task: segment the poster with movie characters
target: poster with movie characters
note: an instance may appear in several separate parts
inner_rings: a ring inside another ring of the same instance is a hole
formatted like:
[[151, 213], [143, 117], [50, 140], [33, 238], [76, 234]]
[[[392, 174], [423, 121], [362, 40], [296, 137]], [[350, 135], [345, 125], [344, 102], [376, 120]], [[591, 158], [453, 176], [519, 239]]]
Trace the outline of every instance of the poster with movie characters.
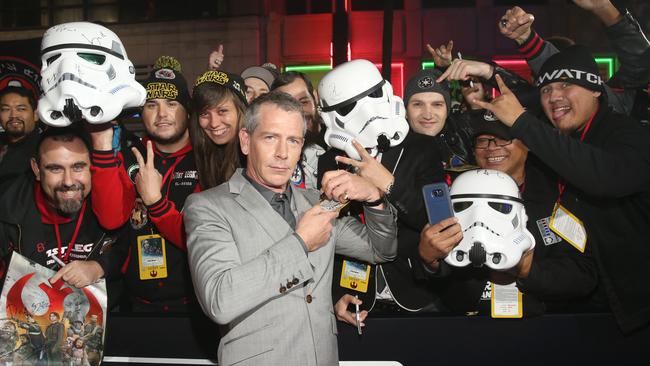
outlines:
[[107, 301], [105, 281], [103, 279], [82, 289], [73, 288], [61, 280], [51, 284], [49, 280], [56, 272], [31, 261], [17, 253], [13, 253], [0, 298], [0, 365], [49, 366], [59, 365], [72, 366], [95, 366], [100, 364], [104, 345], [104, 335]]

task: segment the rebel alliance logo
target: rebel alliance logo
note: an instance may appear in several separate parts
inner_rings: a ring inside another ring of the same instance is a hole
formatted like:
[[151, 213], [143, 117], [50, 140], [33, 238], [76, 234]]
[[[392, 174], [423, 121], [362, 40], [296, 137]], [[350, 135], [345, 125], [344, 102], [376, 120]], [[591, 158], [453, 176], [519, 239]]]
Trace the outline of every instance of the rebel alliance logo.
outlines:
[[589, 72], [579, 70], [571, 69], [559, 69], [551, 72], [547, 72], [539, 76], [536, 85], [538, 86], [546, 82], [551, 82], [559, 79], [560, 80], [566, 79], [583, 80], [593, 84], [600, 85], [602, 84], [602, 80], [600, 76]]

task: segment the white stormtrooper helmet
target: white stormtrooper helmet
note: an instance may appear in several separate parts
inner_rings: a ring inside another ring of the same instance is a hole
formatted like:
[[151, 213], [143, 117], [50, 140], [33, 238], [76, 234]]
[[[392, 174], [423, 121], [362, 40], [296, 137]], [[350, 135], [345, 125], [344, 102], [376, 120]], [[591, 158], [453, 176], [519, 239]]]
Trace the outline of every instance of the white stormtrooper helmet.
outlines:
[[454, 266], [463, 267], [469, 264], [479, 267], [484, 264], [495, 270], [506, 270], [515, 266], [520, 260], [523, 253], [533, 248], [535, 244], [534, 237], [526, 228], [527, 218], [517, 185], [509, 175], [495, 170], [479, 169], [466, 172], [458, 176], [451, 186], [450, 195], [455, 215], [458, 219], [463, 232], [463, 239], [449, 254], [445, 259], [447, 263]]
[[135, 79], [135, 70], [120, 40], [115, 33], [105, 27], [87, 22], [73, 22], [56, 25], [48, 29], [43, 36], [41, 47], [42, 66], [41, 71], [41, 85], [43, 92], [38, 104], [38, 110], [41, 121], [53, 126], [65, 126], [82, 119], [94, 124], [104, 123], [114, 120], [124, 108], [137, 107], [144, 105], [146, 91]]
[[374, 156], [391, 146], [399, 145], [407, 135], [409, 126], [405, 118], [405, 108], [401, 98], [394, 95], [391, 84], [383, 79], [376, 66], [369, 61], [360, 59], [341, 64], [325, 75], [319, 84], [318, 91], [321, 102], [320, 114], [327, 128], [324, 138], [329, 146], [345, 151], [349, 157], [357, 160], [361, 159], [351, 143], [354, 138]]

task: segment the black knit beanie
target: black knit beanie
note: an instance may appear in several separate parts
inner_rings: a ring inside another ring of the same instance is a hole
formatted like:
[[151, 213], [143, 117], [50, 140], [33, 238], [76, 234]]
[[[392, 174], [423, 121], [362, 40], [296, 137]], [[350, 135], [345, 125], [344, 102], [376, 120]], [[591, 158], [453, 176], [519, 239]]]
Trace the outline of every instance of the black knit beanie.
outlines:
[[536, 85], [540, 88], [548, 84], [555, 82], [567, 82], [573, 84], [578, 85], [590, 90], [603, 92], [603, 83], [599, 73], [598, 67], [592, 55], [586, 47], [578, 45], [574, 45], [550, 57], [542, 66], [536, 81]]
[[415, 94], [425, 92], [433, 92], [441, 94], [445, 101], [447, 108], [448, 113], [451, 107], [450, 94], [448, 84], [445, 80], [441, 83], [436, 82], [436, 80], [441, 74], [441, 72], [435, 69], [426, 69], [421, 71], [408, 80], [405, 90], [404, 97], [404, 103], [406, 107], [410, 98]]
[[174, 58], [167, 56], [161, 56], [156, 62], [153, 69], [148, 77], [143, 84], [147, 93], [146, 100], [157, 99], [163, 99], [176, 100], [186, 109], [187, 113], [191, 113], [190, 97], [186, 81], [181, 72], [180, 63]]

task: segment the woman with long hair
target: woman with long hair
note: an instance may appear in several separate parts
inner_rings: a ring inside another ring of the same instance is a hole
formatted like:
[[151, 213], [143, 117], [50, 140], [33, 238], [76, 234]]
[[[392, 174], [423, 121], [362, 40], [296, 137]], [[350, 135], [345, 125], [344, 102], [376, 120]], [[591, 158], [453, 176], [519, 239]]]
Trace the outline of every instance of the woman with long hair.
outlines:
[[243, 166], [243, 158], [239, 146], [238, 132], [242, 126], [247, 103], [244, 88], [244, 81], [237, 75], [220, 71], [207, 71], [198, 77], [195, 83], [192, 96], [193, 112], [189, 126], [189, 131], [192, 142], [202, 191], [219, 185], [229, 179], [238, 167]]

